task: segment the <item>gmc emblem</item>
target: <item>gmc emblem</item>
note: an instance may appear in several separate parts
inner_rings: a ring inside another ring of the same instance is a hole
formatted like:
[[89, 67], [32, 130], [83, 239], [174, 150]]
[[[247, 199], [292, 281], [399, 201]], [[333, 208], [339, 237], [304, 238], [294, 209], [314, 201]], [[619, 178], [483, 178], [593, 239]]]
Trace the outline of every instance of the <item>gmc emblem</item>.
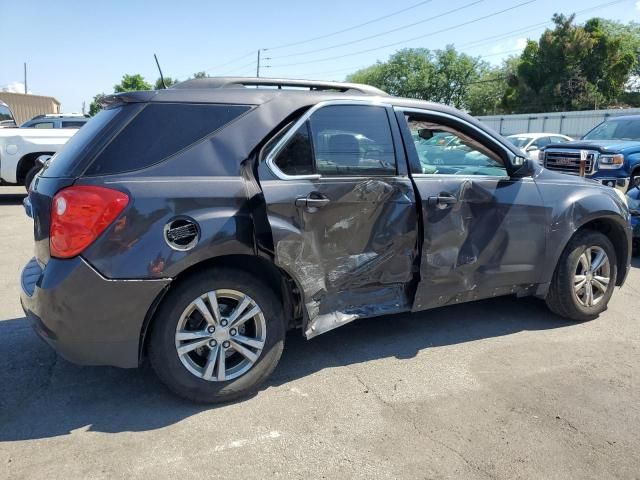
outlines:
[[557, 158], [556, 160], [556, 164], [559, 165], [566, 166], [570, 166], [574, 164], [574, 160], [570, 158], [568, 158], [564, 157], [566, 158]]

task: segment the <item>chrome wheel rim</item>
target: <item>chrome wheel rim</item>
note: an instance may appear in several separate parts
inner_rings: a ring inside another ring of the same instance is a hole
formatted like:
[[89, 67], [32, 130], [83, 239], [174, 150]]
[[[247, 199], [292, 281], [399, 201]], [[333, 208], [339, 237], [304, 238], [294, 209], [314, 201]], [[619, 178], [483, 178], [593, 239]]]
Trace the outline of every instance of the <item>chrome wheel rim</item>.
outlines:
[[593, 246], [586, 249], [579, 257], [574, 276], [574, 293], [579, 304], [586, 307], [592, 307], [598, 305], [602, 300], [606, 294], [610, 281], [610, 263], [606, 252], [601, 247]]
[[192, 301], [184, 310], [177, 324], [175, 338], [175, 347], [181, 363], [194, 375], [207, 381], [219, 382], [235, 379], [250, 370], [259, 358], [264, 347], [266, 336], [266, 324], [263, 312], [253, 299], [239, 291], [227, 289], [219, 289], [204, 294]]

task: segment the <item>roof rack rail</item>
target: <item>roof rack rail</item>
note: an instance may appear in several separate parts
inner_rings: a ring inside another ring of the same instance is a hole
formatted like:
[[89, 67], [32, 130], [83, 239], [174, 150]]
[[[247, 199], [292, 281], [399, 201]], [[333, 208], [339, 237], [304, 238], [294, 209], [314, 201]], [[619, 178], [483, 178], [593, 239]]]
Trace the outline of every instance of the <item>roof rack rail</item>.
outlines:
[[266, 78], [262, 77], [209, 77], [198, 79], [190, 79], [179, 83], [171, 87], [179, 89], [204, 88], [235, 88], [258, 87], [272, 87], [278, 89], [295, 88], [306, 88], [312, 91], [333, 91], [355, 93], [370, 95], [387, 96], [387, 93], [375, 87], [363, 84], [295, 79]]

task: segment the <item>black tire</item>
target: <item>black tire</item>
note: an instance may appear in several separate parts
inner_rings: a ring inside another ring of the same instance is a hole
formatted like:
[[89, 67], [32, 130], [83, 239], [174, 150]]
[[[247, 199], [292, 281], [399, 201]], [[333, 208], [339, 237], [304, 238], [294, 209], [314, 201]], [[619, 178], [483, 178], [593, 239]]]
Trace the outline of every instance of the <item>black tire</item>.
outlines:
[[25, 177], [24, 185], [27, 190], [28, 191], [31, 184], [36, 175], [41, 169], [42, 168], [40, 165], [36, 165], [30, 169]]
[[[547, 306], [556, 314], [565, 318], [576, 321], [585, 321], [594, 319], [606, 309], [614, 289], [617, 276], [617, 262], [615, 250], [610, 240], [602, 233], [590, 230], [585, 230], [577, 232], [565, 248], [558, 262], [546, 299]], [[605, 292], [598, 303], [589, 307], [580, 303], [574, 291], [574, 277], [578, 268], [579, 258], [590, 247], [599, 247], [605, 252], [608, 258], [610, 279]]]
[[[191, 401], [206, 403], [216, 403], [227, 402], [249, 395], [258, 390], [261, 385], [270, 375], [277, 365], [283, 351], [285, 334], [285, 323], [280, 302], [272, 290], [254, 277], [242, 271], [230, 269], [218, 269], [214, 271], [203, 271], [186, 279], [167, 294], [157, 312], [151, 327], [148, 349], [150, 362], [157, 376], [176, 394]], [[228, 381], [214, 381], [206, 380], [189, 371], [180, 359], [176, 347], [176, 330], [181, 316], [190, 303], [203, 294], [222, 289], [236, 290], [252, 298], [262, 311], [266, 326], [266, 335], [262, 352], [250, 369], [240, 376]]]

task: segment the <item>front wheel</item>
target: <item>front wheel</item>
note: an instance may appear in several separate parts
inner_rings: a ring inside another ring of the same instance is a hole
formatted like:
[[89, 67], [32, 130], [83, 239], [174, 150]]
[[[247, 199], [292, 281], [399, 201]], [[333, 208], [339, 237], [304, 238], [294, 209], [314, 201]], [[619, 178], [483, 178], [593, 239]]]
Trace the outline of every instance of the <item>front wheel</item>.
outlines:
[[175, 393], [190, 400], [209, 403], [230, 401], [254, 392], [272, 372], [278, 363], [283, 349], [285, 329], [280, 303], [271, 289], [243, 271], [221, 269], [214, 272], [202, 272], [189, 278], [170, 292], [160, 307], [150, 335], [149, 355], [152, 366], [159, 378]]
[[546, 300], [547, 305], [555, 313], [570, 320], [583, 321], [593, 319], [606, 309], [614, 289], [617, 275], [616, 252], [610, 240], [601, 232], [586, 230], [576, 234], [569, 243], [561, 256], [554, 275]]

